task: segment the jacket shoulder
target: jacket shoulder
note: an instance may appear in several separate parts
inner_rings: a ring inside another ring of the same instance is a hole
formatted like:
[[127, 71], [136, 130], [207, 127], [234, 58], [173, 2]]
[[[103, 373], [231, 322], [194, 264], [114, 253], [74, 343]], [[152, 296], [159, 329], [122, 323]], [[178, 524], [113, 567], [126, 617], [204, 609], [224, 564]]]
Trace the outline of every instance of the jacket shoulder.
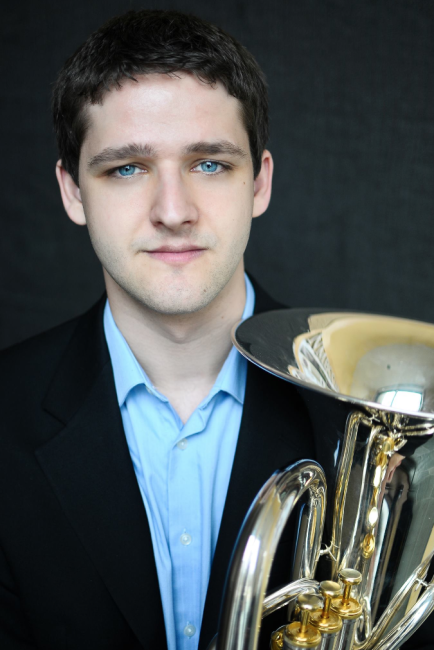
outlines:
[[44, 369], [49, 365], [51, 360], [55, 362], [59, 357], [67, 346], [73, 335], [79, 321], [81, 317], [76, 317], [68, 321], [52, 328], [46, 331], [0, 351], [0, 381], [6, 380], [9, 381], [16, 375], [21, 376], [21, 381], [25, 382], [25, 378], [35, 374], [43, 373]]
[[0, 408], [4, 416], [4, 430], [22, 429], [30, 423], [30, 418], [43, 411], [43, 402], [49, 390], [53, 390], [58, 382], [59, 372], [65, 365], [74, 369], [84, 368], [82, 378], [88, 365], [95, 365], [92, 352], [101, 347], [98, 343], [101, 337], [102, 327], [102, 311], [106, 299], [100, 301], [84, 314], [4, 350], [0, 352]]

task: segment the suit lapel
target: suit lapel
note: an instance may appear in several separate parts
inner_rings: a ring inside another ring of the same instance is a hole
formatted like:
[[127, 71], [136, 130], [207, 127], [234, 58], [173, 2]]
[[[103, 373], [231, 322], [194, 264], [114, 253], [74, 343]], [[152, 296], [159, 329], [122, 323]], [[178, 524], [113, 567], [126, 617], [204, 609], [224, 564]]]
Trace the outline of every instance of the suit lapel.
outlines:
[[[288, 417], [285, 401], [277, 398], [276, 393], [280, 395], [283, 382], [249, 363], [243, 412], [236, 452], [211, 573], [204, 613], [199, 650], [204, 650], [217, 630], [224, 585], [233, 549], [242, 523], [254, 498], [264, 483], [276, 469], [285, 464], [288, 456], [297, 456], [297, 448], [291, 449], [292, 444], [286, 433]], [[276, 303], [253, 281], [255, 292], [255, 313], [281, 308], [280, 304]]]
[[44, 404], [45, 409], [66, 425], [57, 435], [36, 451], [37, 458], [69, 520], [96, 567], [107, 588], [142, 645], [146, 648], [150, 639], [165, 639], [165, 630], [150, 531], [124, 434], [121, 417], [116, 397], [113, 375], [102, 327], [102, 303], [82, 319], [60, 366]]
[[272, 437], [278, 423], [269, 418], [264, 421], [263, 401], [264, 393], [261, 389], [262, 377], [257, 376], [263, 372], [252, 365], [248, 371], [244, 408], [235, 457], [211, 573], [204, 613], [199, 650], [205, 649], [207, 645], [217, 630], [224, 585], [231, 556], [243, 520], [254, 498], [263, 484], [282, 462], [279, 456], [280, 445], [273, 444]]

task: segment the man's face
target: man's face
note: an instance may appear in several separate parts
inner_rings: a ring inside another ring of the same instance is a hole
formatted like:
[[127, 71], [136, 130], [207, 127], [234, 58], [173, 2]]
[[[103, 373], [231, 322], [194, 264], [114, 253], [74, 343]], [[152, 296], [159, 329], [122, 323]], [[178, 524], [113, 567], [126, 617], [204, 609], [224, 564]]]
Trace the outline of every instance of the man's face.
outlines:
[[95, 250], [104, 268], [108, 291], [112, 286], [141, 304], [160, 313], [175, 314], [194, 312], [208, 305], [230, 281], [233, 276], [242, 273], [242, 257], [248, 240], [255, 201], [255, 188], [248, 136], [242, 122], [239, 102], [227, 93], [223, 86], [205, 84], [188, 74], [166, 75], [152, 74], [138, 78], [138, 82], [126, 80], [120, 89], [107, 92], [102, 103], [88, 107], [89, 126], [81, 151], [79, 166], [79, 183], [83, 214]]

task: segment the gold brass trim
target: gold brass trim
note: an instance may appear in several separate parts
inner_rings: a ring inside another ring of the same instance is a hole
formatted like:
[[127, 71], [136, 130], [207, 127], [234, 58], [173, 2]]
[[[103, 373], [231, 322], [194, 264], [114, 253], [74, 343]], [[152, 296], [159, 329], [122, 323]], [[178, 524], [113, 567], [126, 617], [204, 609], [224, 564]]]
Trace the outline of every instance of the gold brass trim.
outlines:
[[293, 622], [286, 626], [284, 637], [286, 642], [297, 648], [315, 648], [320, 644], [322, 639], [321, 634], [314, 626], [308, 624], [303, 628], [302, 622]]
[[367, 533], [364, 538], [362, 544], [362, 554], [365, 559], [367, 559], [371, 558], [374, 552], [375, 548], [375, 538], [373, 534], [371, 533]]
[[339, 614], [333, 611], [330, 611], [327, 618], [323, 618], [321, 610], [320, 612], [314, 612], [311, 616], [310, 623], [316, 628], [323, 634], [334, 634], [339, 632], [342, 628], [342, 620]]
[[338, 632], [342, 629], [342, 619], [338, 614], [330, 610], [332, 598], [341, 595], [342, 590], [340, 585], [333, 581], [324, 581], [320, 583], [321, 593], [324, 599], [324, 606], [322, 611], [316, 611], [311, 614], [311, 624], [317, 628], [322, 634], [334, 634]]
[[350, 620], [358, 618], [362, 613], [362, 607], [356, 599], [350, 598], [345, 602], [340, 598], [332, 599], [331, 609], [343, 619], [346, 620]]
[[283, 638], [284, 631], [286, 626], [282, 626], [272, 633], [270, 643], [270, 650], [280, 650], [284, 647]]
[[350, 597], [351, 588], [361, 582], [362, 576], [359, 571], [351, 569], [343, 569], [338, 574], [340, 579], [344, 586], [344, 591], [341, 597], [332, 598], [331, 609], [345, 620], [350, 620], [358, 618], [362, 613], [362, 605], [355, 599]]
[[298, 605], [300, 609], [300, 621], [294, 621], [286, 626], [284, 634], [284, 643], [297, 648], [316, 648], [321, 642], [321, 634], [314, 626], [310, 624], [310, 618], [313, 612], [318, 611], [322, 606], [322, 599], [315, 595], [311, 594], [303, 594], [298, 597]]

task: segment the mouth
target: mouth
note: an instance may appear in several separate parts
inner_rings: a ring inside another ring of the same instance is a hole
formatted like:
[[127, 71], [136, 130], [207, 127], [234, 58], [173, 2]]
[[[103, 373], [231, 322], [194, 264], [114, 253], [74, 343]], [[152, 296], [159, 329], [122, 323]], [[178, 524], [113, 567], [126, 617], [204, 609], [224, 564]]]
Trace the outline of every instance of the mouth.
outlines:
[[147, 255], [155, 259], [171, 264], [184, 264], [201, 256], [207, 249], [192, 245], [185, 245], [180, 247], [170, 246], [163, 246], [150, 251], [145, 251]]

